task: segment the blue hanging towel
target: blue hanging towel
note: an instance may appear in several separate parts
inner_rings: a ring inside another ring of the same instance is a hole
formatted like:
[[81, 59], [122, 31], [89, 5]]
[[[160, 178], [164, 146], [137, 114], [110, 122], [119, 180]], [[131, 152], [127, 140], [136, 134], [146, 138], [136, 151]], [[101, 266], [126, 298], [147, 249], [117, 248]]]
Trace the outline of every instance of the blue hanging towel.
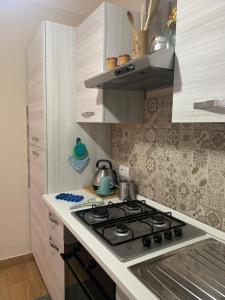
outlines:
[[76, 143], [73, 149], [72, 154], [68, 159], [68, 161], [70, 164], [77, 172], [82, 173], [88, 164], [90, 159], [89, 158], [89, 154], [85, 144], [81, 143], [81, 139], [77, 137], [76, 142]]

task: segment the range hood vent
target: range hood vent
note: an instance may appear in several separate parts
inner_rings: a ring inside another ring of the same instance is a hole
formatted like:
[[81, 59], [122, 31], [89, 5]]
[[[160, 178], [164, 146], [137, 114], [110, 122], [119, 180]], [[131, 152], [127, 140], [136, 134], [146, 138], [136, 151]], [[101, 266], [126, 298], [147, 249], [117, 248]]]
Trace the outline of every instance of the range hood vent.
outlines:
[[127, 90], [151, 90], [173, 86], [174, 71], [173, 73], [174, 63], [174, 50], [161, 49], [141, 58], [133, 60], [128, 63], [110, 71], [104, 72], [89, 79], [85, 81], [86, 88], [102, 88], [106, 89]]

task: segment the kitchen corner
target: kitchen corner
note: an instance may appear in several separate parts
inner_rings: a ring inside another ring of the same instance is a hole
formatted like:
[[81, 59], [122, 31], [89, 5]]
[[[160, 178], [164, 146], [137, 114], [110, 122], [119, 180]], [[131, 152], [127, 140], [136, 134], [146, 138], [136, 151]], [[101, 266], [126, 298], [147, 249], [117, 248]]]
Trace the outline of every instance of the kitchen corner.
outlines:
[[[176, 211], [169, 209], [166, 207], [153, 201], [140, 196], [138, 196], [138, 200], [145, 200], [148, 205], [165, 212], [171, 212], [173, 216], [204, 230], [207, 234], [197, 238], [184, 242], [179, 243], [168, 248], [156, 251], [126, 262], [122, 262], [111, 252], [107, 246], [103, 245], [102, 241], [97, 237], [85, 226], [76, 218], [71, 213], [69, 208], [71, 204], [64, 201], [59, 201], [55, 199], [56, 194], [51, 194], [49, 195], [44, 195], [43, 201], [47, 206], [56, 216], [71, 232], [88, 251], [91, 255], [113, 280], [117, 287], [117, 293], [122, 293], [124, 294], [122, 299], [133, 299], [135, 300], [160, 299], [148, 289], [130, 272], [129, 267], [156, 257], [169, 252], [192, 244], [201, 241], [211, 238], [217, 239], [221, 242], [225, 244], [224, 234], [220, 231]], [[72, 193], [79, 195], [83, 195], [87, 198], [89, 198], [93, 195], [83, 190], [77, 190]], [[110, 200], [114, 203], [120, 202], [116, 196], [115, 198]]]

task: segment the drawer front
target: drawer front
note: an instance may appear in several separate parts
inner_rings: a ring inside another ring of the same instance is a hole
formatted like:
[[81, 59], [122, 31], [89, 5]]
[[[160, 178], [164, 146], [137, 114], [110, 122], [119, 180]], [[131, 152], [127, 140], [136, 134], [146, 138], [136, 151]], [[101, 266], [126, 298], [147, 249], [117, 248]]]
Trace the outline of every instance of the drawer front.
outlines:
[[64, 243], [63, 230], [63, 225], [53, 212], [47, 208], [46, 207], [45, 212], [48, 225], [48, 229], [49, 233], [52, 237], [57, 243], [59, 246], [61, 251], [64, 247]]
[[48, 285], [47, 287], [50, 294], [52, 300], [61, 300], [65, 298], [65, 290], [64, 292], [65, 287], [64, 280], [65, 280], [64, 275], [64, 262], [60, 255], [63, 251], [60, 249], [60, 245], [54, 240], [50, 234], [49, 233], [47, 242], [48, 244], [47, 265], [49, 274], [48, 279]]

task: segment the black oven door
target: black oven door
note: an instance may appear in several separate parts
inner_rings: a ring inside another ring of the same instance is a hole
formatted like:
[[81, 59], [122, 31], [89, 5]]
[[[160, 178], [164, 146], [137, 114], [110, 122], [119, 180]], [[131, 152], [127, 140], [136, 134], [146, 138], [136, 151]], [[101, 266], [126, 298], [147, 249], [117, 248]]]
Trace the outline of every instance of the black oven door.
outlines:
[[86, 256], [86, 251], [83, 247], [78, 251], [71, 251], [61, 255], [65, 263], [65, 300], [111, 300], [115, 299], [115, 284], [95, 261]]

